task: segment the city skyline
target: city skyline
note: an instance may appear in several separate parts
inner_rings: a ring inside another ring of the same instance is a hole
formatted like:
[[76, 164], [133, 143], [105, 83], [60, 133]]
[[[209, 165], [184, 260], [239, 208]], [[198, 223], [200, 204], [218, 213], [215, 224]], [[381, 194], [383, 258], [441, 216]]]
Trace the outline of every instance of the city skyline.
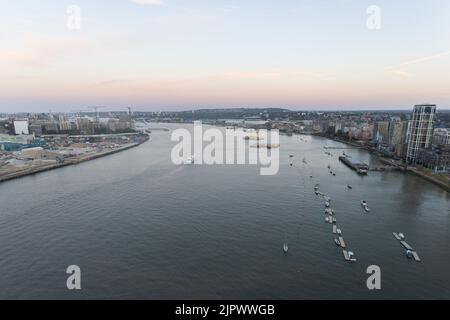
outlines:
[[[215, 108], [254, 107], [277, 107], [295, 110], [363, 110], [410, 109], [414, 104], [435, 103], [441, 110], [449, 108], [450, 94], [446, 86], [450, 81], [450, 50], [446, 41], [450, 26], [447, 14], [450, 4], [443, 1], [378, 1], [374, 3], [367, 1], [261, 1], [257, 4], [222, 1], [193, 1], [188, 4], [173, 0], [123, 0], [90, 2], [84, 1], [39, 2], [23, 1], [16, 3], [2, 1], [2, 42], [0, 46], [0, 112], [66, 112], [94, 105], [104, 105], [114, 109], [130, 106], [139, 111], [170, 111]], [[380, 10], [380, 29], [369, 29], [366, 22], [371, 16], [369, 8], [375, 4]], [[68, 28], [68, 19], [76, 13], [69, 5], [76, 5], [80, 10], [80, 28]]]

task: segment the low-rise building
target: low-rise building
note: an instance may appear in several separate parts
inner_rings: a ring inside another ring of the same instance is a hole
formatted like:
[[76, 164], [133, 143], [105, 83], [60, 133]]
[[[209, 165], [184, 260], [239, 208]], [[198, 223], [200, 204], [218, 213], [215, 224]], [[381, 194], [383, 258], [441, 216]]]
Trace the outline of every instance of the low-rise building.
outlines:
[[450, 145], [442, 145], [429, 149], [420, 149], [417, 156], [417, 163], [436, 172], [449, 173], [450, 171]]
[[433, 138], [433, 144], [436, 145], [449, 145], [450, 143], [450, 129], [448, 128], [435, 128]]

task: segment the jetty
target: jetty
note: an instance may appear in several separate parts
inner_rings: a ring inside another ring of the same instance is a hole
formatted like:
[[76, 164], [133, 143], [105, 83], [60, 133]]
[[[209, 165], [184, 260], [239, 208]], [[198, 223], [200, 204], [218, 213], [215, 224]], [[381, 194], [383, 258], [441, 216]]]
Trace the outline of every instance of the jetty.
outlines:
[[421, 260], [417, 252], [405, 241], [403, 236], [401, 234], [393, 232], [394, 237], [395, 237], [406, 250], [409, 251], [412, 257], [415, 261], [420, 262]]
[[347, 251], [345, 250], [343, 250], [343, 253], [345, 260], [350, 261], [350, 258]]
[[356, 172], [361, 175], [367, 175], [370, 168], [368, 167], [370, 166], [364, 163], [354, 163], [344, 156], [340, 156], [339, 159], [342, 162], [348, 167]]
[[342, 236], [339, 237], [339, 242], [341, 243], [341, 247], [344, 248], [346, 248], [346, 245], [344, 240]]

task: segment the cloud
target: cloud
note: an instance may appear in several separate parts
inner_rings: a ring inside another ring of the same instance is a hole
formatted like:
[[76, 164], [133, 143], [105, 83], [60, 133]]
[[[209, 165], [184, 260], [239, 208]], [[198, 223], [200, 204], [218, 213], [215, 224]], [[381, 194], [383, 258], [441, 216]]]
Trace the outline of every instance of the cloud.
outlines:
[[322, 78], [324, 75], [318, 72], [302, 70], [288, 70], [290, 71], [282, 70], [275, 69], [273, 70], [245, 71], [238, 71], [226, 72], [219, 75], [224, 77], [241, 78], [263, 78], [284, 77], [305, 77]]
[[85, 38], [77, 37], [53, 37], [31, 36], [25, 39], [18, 47], [7, 49], [0, 49], [0, 65], [4, 64], [11, 67], [11, 63], [25, 67], [31, 67], [36, 68], [41, 67], [45, 67], [57, 61], [68, 57], [72, 57], [81, 54], [91, 53], [95, 46]]
[[410, 77], [414, 75], [409, 72], [404, 68], [408, 67], [426, 62], [432, 61], [443, 57], [450, 56], [450, 51], [446, 51], [446, 52], [439, 53], [432, 55], [412, 60], [406, 61], [395, 66], [390, 66], [392, 67], [385, 68], [386, 71], [397, 75], [405, 77]]
[[128, 0], [131, 2], [136, 4], [145, 5], [162, 5], [163, 3], [163, 1], [161, 0]]
[[237, 8], [237, 6], [231, 5], [226, 5], [228, 6], [218, 7], [214, 8], [213, 10], [217, 12], [225, 13], [229, 13], [235, 11]]

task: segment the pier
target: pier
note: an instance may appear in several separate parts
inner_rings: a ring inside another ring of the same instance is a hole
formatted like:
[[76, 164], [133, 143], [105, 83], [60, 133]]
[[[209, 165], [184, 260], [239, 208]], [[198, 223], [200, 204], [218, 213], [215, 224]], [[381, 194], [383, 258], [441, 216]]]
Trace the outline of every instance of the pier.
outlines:
[[346, 248], [346, 245], [344, 240], [343, 237], [339, 237], [339, 241], [341, 245], [342, 248]]
[[368, 165], [364, 163], [354, 163], [350, 161], [347, 157], [341, 156], [340, 155], [339, 160], [342, 162], [348, 167], [357, 172], [358, 174], [363, 175], [367, 175], [367, 174], [369, 170], [369, 165]]
[[404, 236], [400, 234], [393, 232], [394, 237], [398, 240], [403, 247], [409, 251], [410, 251], [411, 256], [409, 257], [410, 259], [412, 255], [412, 257], [415, 261], [420, 262], [421, 260], [417, 252], [404, 240]]

